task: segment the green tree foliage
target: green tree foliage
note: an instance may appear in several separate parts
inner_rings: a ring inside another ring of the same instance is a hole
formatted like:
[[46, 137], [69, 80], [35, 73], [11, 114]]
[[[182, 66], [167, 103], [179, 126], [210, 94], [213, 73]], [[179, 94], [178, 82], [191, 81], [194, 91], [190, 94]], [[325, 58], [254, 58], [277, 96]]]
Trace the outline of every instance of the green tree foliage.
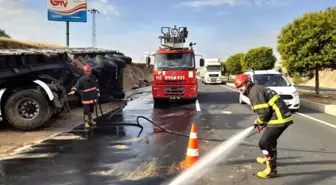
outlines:
[[0, 37], [6, 37], [10, 38], [10, 37], [4, 30], [0, 29]]
[[243, 53], [238, 53], [236, 54], [235, 54], [229, 57], [224, 64], [225, 64], [227, 72], [228, 73], [234, 75], [242, 73], [242, 64], [241, 66], [242, 61], [244, 58], [245, 54]]
[[296, 71], [302, 74], [308, 74], [315, 69], [316, 83], [316, 94], [319, 94], [318, 71], [327, 68], [336, 69], [336, 6], [323, 11], [306, 13], [301, 17], [296, 19], [291, 23], [282, 28], [280, 35], [278, 37], [278, 44], [277, 48], [282, 58], [284, 67], [290, 71]]
[[245, 56], [242, 62], [242, 67], [243, 71], [246, 71], [251, 69], [256, 70], [266, 70], [273, 69], [276, 61], [276, 57], [273, 54], [273, 50], [271, 47], [261, 46], [262, 47], [254, 48], [250, 49], [245, 55]]
[[224, 71], [221, 71], [221, 73], [223, 76], [227, 74], [228, 70], [227, 72], [227, 67], [225, 63], [226, 62], [222, 62], [221, 61], [220, 66], [223, 67]]

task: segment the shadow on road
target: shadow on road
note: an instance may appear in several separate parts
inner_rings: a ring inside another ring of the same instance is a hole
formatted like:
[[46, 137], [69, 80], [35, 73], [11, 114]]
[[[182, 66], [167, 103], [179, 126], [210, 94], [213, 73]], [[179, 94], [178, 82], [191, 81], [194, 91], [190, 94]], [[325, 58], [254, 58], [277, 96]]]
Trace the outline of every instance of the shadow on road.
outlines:
[[207, 91], [209, 92], [200, 92], [198, 96], [198, 99], [201, 100], [205, 100], [207, 101], [202, 101], [202, 103], [211, 104], [223, 104], [224, 101], [226, 105], [227, 104], [237, 104], [239, 99], [239, 94], [236, 92], [231, 91], [215, 92]]
[[296, 176], [304, 176], [311, 175], [311, 177], [304, 177], [291, 182], [287, 183], [287, 185], [297, 185], [302, 184], [307, 185], [316, 183], [317, 184], [321, 182], [323, 180], [336, 176], [336, 170], [322, 170], [320, 171], [307, 172], [289, 173], [283, 174], [279, 174], [279, 177]]
[[[293, 151], [300, 152], [315, 153], [319, 153], [332, 154], [336, 154], [336, 152], [331, 152], [319, 150], [312, 150], [296, 149], [286, 148], [278, 147], [278, 149], [277, 147], [278, 151]], [[259, 146], [258, 145], [250, 144], [242, 143], [239, 145], [253, 147], [259, 148]]]
[[[256, 159], [242, 159], [244, 160], [240, 160], [228, 161], [225, 162], [221, 165], [240, 165], [250, 163], [256, 163]], [[278, 160], [282, 160], [295, 159], [302, 158], [298, 156], [294, 157], [278, 157]], [[278, 165], [281, 166], [283, 166], [280, 164], [284, 164], [282, 162], [278, 162]]]

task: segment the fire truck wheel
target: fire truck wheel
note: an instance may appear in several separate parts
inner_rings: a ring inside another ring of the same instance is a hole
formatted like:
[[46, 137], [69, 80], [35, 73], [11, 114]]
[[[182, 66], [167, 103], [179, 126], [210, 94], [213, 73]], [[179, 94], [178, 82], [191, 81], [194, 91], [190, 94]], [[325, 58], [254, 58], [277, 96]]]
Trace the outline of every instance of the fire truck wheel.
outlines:
[[166, 105], [167, 101], [168, 102], [170, 101], [166, 99], [156, 99], [155, 97], [154, 102], [154, 107], [157, 108], [155, 107], [160, 107]]
[[197, 99], [195, 98], [194, 98], [190, 100], [191, 103], [195, 103]]
[[47, 121], [51, 118], [53, 112], [49, 105], [47, 98], [43, 94], [36, 90], [32, 89], [21, 90], [16, 92], [10, 96], [5, 105], [5, 114], [7, 121], [15, 127], [19, 129], [28, 130], [37, 128], [43, 125]]

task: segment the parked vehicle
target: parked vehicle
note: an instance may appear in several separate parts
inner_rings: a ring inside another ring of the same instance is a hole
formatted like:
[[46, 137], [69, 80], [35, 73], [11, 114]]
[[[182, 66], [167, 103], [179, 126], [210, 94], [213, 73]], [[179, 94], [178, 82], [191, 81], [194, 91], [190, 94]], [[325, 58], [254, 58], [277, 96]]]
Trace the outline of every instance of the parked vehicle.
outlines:
[[[249, 75], [252, 80], [255, 84], [264, 85], [277, 92], [280, 96], [286, 103], [289, 108], [293, 111], [295, 111], [299, 110], [300, 106], [300, 99], [299, 94], [297, 90], [284, 75], [279, 72], [275, 70], [251, 70], [244, 73], [245, 74]], [[250, 102], [249, 98], [240, 93], [239, 100], [240, 103], [245, 103], [250, 104]]]

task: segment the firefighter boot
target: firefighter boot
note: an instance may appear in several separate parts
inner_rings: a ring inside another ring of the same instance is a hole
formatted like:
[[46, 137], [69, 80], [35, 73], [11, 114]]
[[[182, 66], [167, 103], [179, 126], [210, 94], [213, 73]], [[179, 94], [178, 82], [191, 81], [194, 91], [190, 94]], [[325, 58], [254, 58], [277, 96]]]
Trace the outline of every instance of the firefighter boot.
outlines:
[[90, 112], [89, 117], [89, 124], [92, 125], [96, 125], [96, 122], [94, 120], [93, 122], [92, 115]]
[[277, 172], [276, 159], [274, 158], [270, 159], [267, 159], [266, 162], [266, 169], [263, 171], [258, 172], [257, 175], [260, 178], [272, 178], [277, 176]]
[[264, 157], [257, 157], [256, 160], [258, 163], [263, 164], [266, 162], [266, 158]]
[[84, 124], [85, 130], [89, 130], [90, 128], [89, 119], [89, 115], [84, 115]]
[[93, 121], [91, 112], [89, 115], [89, 124], [93, 127], [91, 128], [96, 128], [96, 123], [97, 122]]
[[[257, 156], [256, 161], [261, 164], [265, 164], [266, 162], [266, 158], [264, 157], [258, 157]], [[272, 149], [274, 153], [274, 157], [276, 161], [277, 159], [277, 149]]]

